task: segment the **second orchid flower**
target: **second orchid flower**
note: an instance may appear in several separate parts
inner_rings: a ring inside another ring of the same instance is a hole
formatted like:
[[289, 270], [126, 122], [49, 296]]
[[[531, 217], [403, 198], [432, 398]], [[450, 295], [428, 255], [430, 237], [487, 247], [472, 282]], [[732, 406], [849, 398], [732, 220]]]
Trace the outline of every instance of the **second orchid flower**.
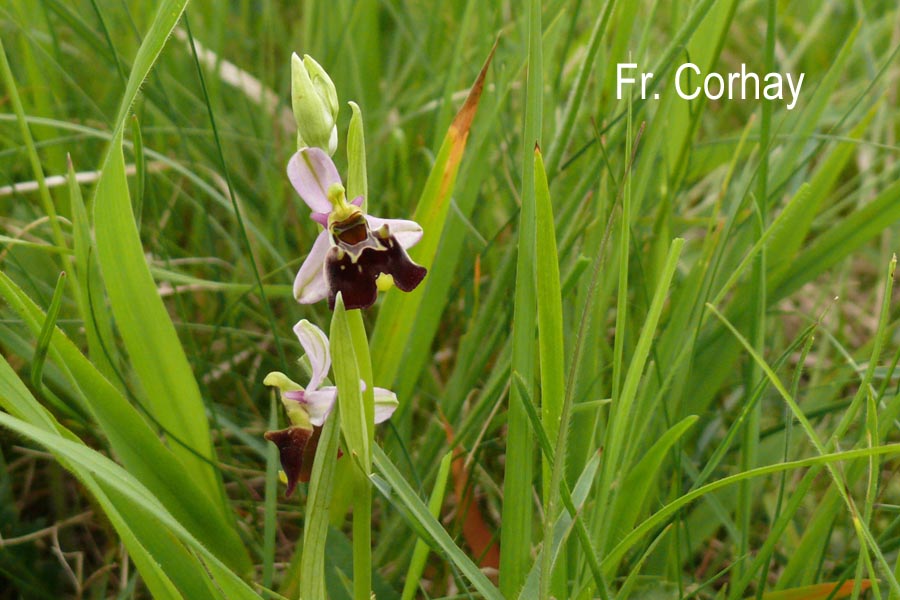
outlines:
[[[287, 496], [291, 495], [297, 483], [308, 481], [321, 429], [335, 403], [338, 391], [335, 386], [321, 386], [331, 367], [330, 345], [325, 333], [307, 320], [302, 320], [294, 326], [294, 331], [310, 362], [311, 376], [305, 389], [281, 372], [270, 372], [263, 381], [265, 385], [279, 388], [290, 426], [282, 430], [266, 432], [265, 438], [275, 443], [279, 450], [282, 468], [287, 478]], [[376, 424], [387, 420], [398, 407], [397, 396], [391, 391], [383, 388], [374, 387], [374, 420]], [[360, 380], [361, 389], [366, 386]]]

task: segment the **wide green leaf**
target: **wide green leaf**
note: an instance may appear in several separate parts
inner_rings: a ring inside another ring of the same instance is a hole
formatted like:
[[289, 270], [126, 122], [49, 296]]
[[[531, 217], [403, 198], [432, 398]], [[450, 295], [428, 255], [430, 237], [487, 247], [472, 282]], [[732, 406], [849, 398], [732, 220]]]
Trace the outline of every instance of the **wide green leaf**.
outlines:
[[[122, 142], [128, 114], [138, 92], [185, 8], [188, 0], [165, 0], [160, 6], [139, 48], [115, 120], [113, 134], [104, 159], [93, 202], [93, 213], [97, 255], [109, 298], [110, 306], [132, 366], [140, 384], [140, 394], [145, 407], [164, 431], [187, 476], [202, 490], [202, 495], [211, 505], [210, 513], [219, 517], [215, 526], [234, 532], [234, 525], [223, 516], [228, 513], [220, 474], [217, 468], [204, 406], [197, 383], [171, 320], [150, 273], [131, 204], [125, 170]], [[235, 546], [226, 552], [246, 569], [250, 564], [244, 549]]]
[[[48, 356], [65, 373], [75, 397], [92, 417], [108, 440], [118, 459], [197, 536], [203, 540], [231, 565], [243, 572], [248, 562], [246, 551], [233, 525], [233, 518], [228, 507], [215, 502], [184, 468], [180, 460], [162, 442], [158, 434], [128, 401], [97, 369], [57, 327], [48, 347]], [[0, 271], [0, 294], [37, 337], [45, 319], [43, 311], [7, 276]]]
[[205, 586], [210, 575], [215, 583], [207, 587], [210, 591], [221, 590], [215, 596], [232, 599], [242, 598], [257, 599], [257, 594], [186, 529], [159, 503], [148, 489], [121, 467], [96, 451], [79, 443], [63, 438], [59, 435], [31, 425], [6, 413], [0, 413], [0, 424], [46, 447], [79, 469], [73, 471], [76, 476], [89, 472], [113, 493], [120, 494], [142, 510], [141, 519], [148, 528], [143, 537], [147, 539], [152, 537], [150, 531], [155, 530], [177, 537], [202, 559], [204, 565], [193, 575], [198, 585]]

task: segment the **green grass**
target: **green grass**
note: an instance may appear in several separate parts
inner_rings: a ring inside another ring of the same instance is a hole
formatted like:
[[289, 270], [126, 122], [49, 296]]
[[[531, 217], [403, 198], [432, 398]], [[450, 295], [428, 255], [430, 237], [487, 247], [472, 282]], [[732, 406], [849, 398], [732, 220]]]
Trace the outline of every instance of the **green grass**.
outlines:
[[[847, 596], [900, 599], [900, 547], [898, 305], [892, 290], [900, 218], [898, 9], [885, 2], [531, 0], [520, 5], [488, 2], [359, 2], [8, 0], [0, 15], [0, 598], [54, 598], [350, 598], [528, 598], [811, 598], [817, 583], [844, 582]], [[362, 194], [372, 215], [419, 220], [426, 236], [409, 254], [430, 270], [422, 285], [409, 295], [393, 289], [363, 313], [296, 304], [290, 286], [318, 231], [284, 174], [297, 140], [290, 108], [290, 54], [311, 54], [331, 75], [341, 103], [335, 161], [352, 197]], [[274, 369], [303, 382], [308, 365], [290, 327], [304, 317], [330, 333], [341, 420], [325, 425], [310, 482], [286, 499], [277, 477], [277, 455], [261, 436], [283, 413], [262, 381]], [[673, 72], [687, 60], [709, 70], [806, 73], [796, 109], [779, 102], [684, 100], [673, 94]], [[616, 63], [655, 72], [647, 91], [616, 99]], [[374, 385], [395, 390], [401, 405], [391, 420], [370, 431]], [[500, 548], [498, 565], [486, 565], [470, 544], [476, 532]]]

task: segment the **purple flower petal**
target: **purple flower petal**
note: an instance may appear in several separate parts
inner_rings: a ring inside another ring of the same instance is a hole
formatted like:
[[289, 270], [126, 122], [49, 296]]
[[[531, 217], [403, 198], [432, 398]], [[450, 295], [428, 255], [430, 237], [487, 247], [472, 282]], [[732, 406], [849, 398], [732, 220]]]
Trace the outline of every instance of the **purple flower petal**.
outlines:
[[313, 212], [330, 213], [332, 205], [328, 198], [328, 189], [335, 184], [342, 184], [336, 168], [328, 155], [322, 150], [318, 148], [306, 148], [294, 154], [289, 161], [287, 171], [289, 179], [300, 196]]
[[328, 386], [319, 390], [313, 391], [307, 391], [305, 395], [306, 407], [312, 426], [321, 427], [330, 413], [335, 403], [337, 388], [332, 386]]
[[283, 398], [304, 404], [306, 403], [305, 396], [305, 390], [301, 389], [297, 390], [282, 391]]
[[309, 396], [316, 391], [330, 369], [331, 363], [329, 348], [329, 342], [323, 331], [305, 319], [298, 322], [293, 329], [309, 359], [312, 371], [311, 378], [307, 386], [304, 400], [309, 404]]
[[366, 219], [370, 228], [374, 231], [380, 229], [383, 225], [387, 224], [391, 235], [393, 235], [404, 249], [412, 247], [421, 240], [423, 233], [422, 227], [417, 223], [411, 220], [391, 219], [385, 219], [366, 214]]
[[323, 231], [317, 237], [311, 250], [304, 262], [301, 266], [295, 279], [293, 290], [294, 295], [297, 301], [302, 304], [312, 304], [326, 298], [329, 291], [329, 287], [325, 277], [324, 268], [325, 258], [329, 249], [329, 241], [327, 232]]

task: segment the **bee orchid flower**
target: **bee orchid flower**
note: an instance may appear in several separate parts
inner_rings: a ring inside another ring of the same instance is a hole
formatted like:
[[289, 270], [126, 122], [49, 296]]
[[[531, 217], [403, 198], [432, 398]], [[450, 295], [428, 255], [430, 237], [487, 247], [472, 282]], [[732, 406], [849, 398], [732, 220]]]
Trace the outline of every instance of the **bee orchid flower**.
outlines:
[[304, 148], [293, 155], [288, 164], [287, 174], [295, 189], [312, 211], [311, 218], [324, 227], [296, 276], [293, 289], [295, 298], [302, 304], [311, 304], [327, 298], [332, 310], [337, 293], [341, 293], [347, 309], [368, 308], [376, 301], [378, 291], [394, 285], [408, 293], [419, 285], [427, 271], [412, 261], [406, 251], [421, 239], [423, 232], [421, 226], [411, 220], [385, 219], [366, 214], [362, 211], [362, 196], [347, 201], [345, 191], [336, 168], [327, 153], [318, 148]]
[[[266, 432], [264, 437], [276, 444], [279, 450], [281, 465], [287, 479], [287, 496], [291, 495], [298, 482], [308, 482], [321, 429], [335, 404], [338, 391], [335, 386], [322, 386], [331, 366], [330, 348], [328, 339], [322, 330], [306, 320], [301, 320], [293, 328], [310, 362], [311, 377], [305, 389], [281, 372], [271, 372], [265, 377], [264, 384], [279, 389], [282, 402], [286, 410], [290, 424], [286, 429]], [[391, 391], [383, 388], [374, 387], [374, 420], [376, 424], [387, 420], [398, 407], [397, 396]], [[364, 390], [365, 385], [361, 380], [360, 385]]]

